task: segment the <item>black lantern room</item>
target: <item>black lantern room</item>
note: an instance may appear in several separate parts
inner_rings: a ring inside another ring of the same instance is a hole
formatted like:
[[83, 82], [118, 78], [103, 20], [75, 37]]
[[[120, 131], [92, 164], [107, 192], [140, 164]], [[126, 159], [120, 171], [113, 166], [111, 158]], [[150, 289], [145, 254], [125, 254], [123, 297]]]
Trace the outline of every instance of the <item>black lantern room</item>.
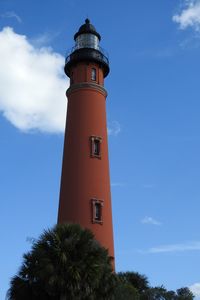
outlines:
[[72, 49], [70, 55], [67, 56], [65, 64], [65, 72], [68, 77], [70, 77], [70, 70], [73, 65], [79, 62], [83, 61], [94, 62], [99, 64], [103, 69], [105, 78], [108, 75], [109, 71], [109, 61], [107, 55], [105, 55], [104, 51], [99, 45], [101, 38], [100, 34], [96, 31], [95, 27], [91, 24], [89, 19], [86, 19], [84, 24], [80, 27], [78, 32], [74, 35], [75, 45]]

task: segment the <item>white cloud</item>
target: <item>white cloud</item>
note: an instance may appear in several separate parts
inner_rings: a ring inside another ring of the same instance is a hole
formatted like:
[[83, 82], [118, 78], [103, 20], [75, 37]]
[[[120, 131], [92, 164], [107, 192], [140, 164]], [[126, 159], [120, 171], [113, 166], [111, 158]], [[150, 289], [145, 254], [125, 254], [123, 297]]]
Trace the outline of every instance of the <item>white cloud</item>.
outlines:
[[163, 245], [151, 248], [146, 252], [148, 253], [160, 253], [177, 252], [194, 251], [199, 251], [200, 249], [200, 242], [198, 241], [194, 242], [189, 242], [181, 244], [175, 244], [167, 245]]
[[185, 29], [189, 27], [192, 27], [194, 30], [199, 32], [200, 30], [200, 0], [189, 0], [185, 1], [185, 6], [180, 13], [173, 16], [173, 21], [179, 24], [180, 28], [181, 29]]
[[121, 131], [121, 127], [119, 123], [120, 122], [115, 121], [111, 121], [113, 122], [108, 123], [108, 127], [107, 129], [108, 135], [110, 135], [117, 136]]
[[38, 131], [55, 133], [64, 131], [64, 127], [66, 114], [66, 101], [65, 92], [68, 87], [68, 81], [66, 77], [63, 73], [64, 59], [61, 55], [54, 52], [49, 48], [37, 48], [32, 45], [25, 36], [15, 33], [12, 28], [6, 26], [0, 33], [0, 83], [0, 111], [6, 119], [10, 121], [14, 126], [23, 131], [40, 130]]
[[50, 44], [59, 34], [59, 32], [51, 32], [47, 31], [47, 32], [40, 34], [30, 39], [29, 38], [29, 42], [35, 47], [38, 48], [46, 46]]
[[30, 40], [30, 42], [33, 46], [39, 48], [37, 47], [42, 47], [48, 45], [52, 40], [53, 39], [51, 34], [47, 33], [43, 33], [45, 34], [41, 34], [37, 36]]
[[142, 224], [148, 224], [160, 226], [161, 224], [162, 223], [158, 221], [151, 217], [145, 216], [147, 217], [144, 217], [141, 221]]
[[19, 15], [18, 15], [13, 11], [9, 11], [5, 13], [0, 15], [2, 18], [14, 18], [20, 23], [22, 23], [22, 20]]
[[195, 296], [196, 297], [200, 298], [200, 283], [196, 283], [194, 284], [189, 287], [192, 292]]

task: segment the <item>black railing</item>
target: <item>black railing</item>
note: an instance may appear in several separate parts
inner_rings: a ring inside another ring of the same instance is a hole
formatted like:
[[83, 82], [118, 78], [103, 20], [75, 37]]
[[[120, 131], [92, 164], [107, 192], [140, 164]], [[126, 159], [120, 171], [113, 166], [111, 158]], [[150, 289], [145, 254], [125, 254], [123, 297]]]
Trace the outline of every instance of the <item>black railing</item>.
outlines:
[[[100, 60], [101, 60], [105, 63], [109, 65], [109, 62], [108, 55], [104, 49], [100, 47], [97, 48], [99, 49], [92, 48], [86, 47], [88, 48], [77, 48], [77, 46], [74, 46], [74, 47], [70, 49], [67, 53], [66, 59], [65, 61], [66, 65], [72, 58], [73, 54], [77, 53], [82, 50], [85, 50], [84, 53], [86, 50], [86, 49], [90, 50], [89, 52], [92, 53], [93, 52], [92, 56], [92, 57], [97, 59]], [[91, 52], [91, 50], [95, 50], [94, 51], [94, 53], [93, 51]]]

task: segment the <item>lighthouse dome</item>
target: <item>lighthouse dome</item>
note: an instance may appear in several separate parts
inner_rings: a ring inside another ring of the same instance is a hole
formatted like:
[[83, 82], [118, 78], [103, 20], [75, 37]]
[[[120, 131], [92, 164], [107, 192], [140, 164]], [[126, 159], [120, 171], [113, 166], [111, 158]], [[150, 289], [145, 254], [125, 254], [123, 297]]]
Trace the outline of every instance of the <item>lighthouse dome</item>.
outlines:
[[96, 31], [95, 27], [91, 24], [89, 19], [88, 18], [85, 20], [85, 24], [84, 24], [80, 27], [78, 32], [74, 35], [74, 40], [76, 40], [76, 39], [79, 35], [86, 34], [92, 34], [98, 37], [98, 38], [100, 42], [101, 38], [100, 34]]

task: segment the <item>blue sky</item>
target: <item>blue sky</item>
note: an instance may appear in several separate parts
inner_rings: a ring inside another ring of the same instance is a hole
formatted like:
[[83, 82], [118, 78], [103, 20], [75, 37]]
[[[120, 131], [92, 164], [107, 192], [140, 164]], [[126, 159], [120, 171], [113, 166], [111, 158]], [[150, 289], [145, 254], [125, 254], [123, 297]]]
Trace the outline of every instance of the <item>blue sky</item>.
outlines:
[[68, 81], [63, 72], [64, 58], [68, 49], [73, 46], [73, 35], [88, 16], [102, 36], [102, 45], [109, 53], [111, 71], [105, 83], [108, 92], [107, 109], [112, 196], [116, 265], [117, 271], [131, 270], [146, 274], [153, 286], [162, 284], [169, 289], [176, 289], [183, 286], [189, 286], [200, 298], [200, 273], [199, 269], [200, 251], [200, 220], [199, 216], [200, 206], [200, 120], [199, 116], [200, 104], [199, 88], [200, 52], [200, 1], [185, 0], [181, 1], [130, 1], [96, 1], [66, 0], [54, 1], [0, 0], [0, 176], [1, 248], [0, 299], [4, 299], [10, 278], [15, 274], [22, 261], [22, 254], [31, 248], [30, 238], [37, 238], [44, 228], [50, 227], [56, 223], [62, 158], [63, 137], [66, 109], [65, 91], [68, 86]]

